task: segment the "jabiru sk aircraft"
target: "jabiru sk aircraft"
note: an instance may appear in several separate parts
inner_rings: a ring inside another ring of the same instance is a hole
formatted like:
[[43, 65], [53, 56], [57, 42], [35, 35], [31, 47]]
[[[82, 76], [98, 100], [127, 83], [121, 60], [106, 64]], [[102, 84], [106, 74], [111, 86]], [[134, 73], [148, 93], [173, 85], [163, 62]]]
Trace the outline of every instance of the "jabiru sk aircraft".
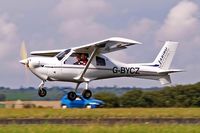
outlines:
[[76, 94], [78, 88], [81, 83], [85, 83], [86, 85], [84, 90], [82, 94], [84, 98], [88, 99], [92, 96], [92, 92], [89, 88], [89, 84], [91, 81], [111, 78], [122, 77], [130, 77], [147, 79], [158, 80], [163, 84], [167, 84], [171, 83], [170, 75], [169, 74], [183, 71], [179, 69], [171, 69], [169, 68], [175, 53], [177, 47], [179, 43], [178, 42], [166, 41], [163, 47], [154, 61], [150, 63], [130, 64], [125, 63], [114, 60], [105, 56], [104, 54], [116, 51], [125, 49], [133, 45], [142, 44], [139, 42], [134, 40], [118, 37], [113, 37], [104, 40], [85, 45], [79, 47], [75, 47], [67, 49], [54, 50], [40, 51], [34, 51], [30, 53], [33, 57], [27, 57], [27, 55], [24, 44], [22, 46], [21, 53], [23, 59], [19, 62], [26, 66], [35, 75], [43, 81], [40, 83], [38, 92], [39, 96], [44, 97], [47, 93], [44, 87], [45, 81], [56, 81], [73, 82], [77, 84], [74, 90], [68, 93], [68, 99], [75, 100], [77, 95]]

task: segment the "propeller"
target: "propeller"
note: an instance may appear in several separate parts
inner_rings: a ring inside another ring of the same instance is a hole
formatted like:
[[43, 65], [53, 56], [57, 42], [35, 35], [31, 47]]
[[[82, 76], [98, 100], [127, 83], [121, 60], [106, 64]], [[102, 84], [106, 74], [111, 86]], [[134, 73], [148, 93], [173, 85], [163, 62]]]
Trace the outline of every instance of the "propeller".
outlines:
[[21, 45], [21, 57], [22, 59], [26, 59], [27, 57], [27, 52], [25, 44], [25, 41], [23, 41]]
[[25, 42], [23, 41], [21, 45], [21, 48], [20, 53], [22, 61], [21, 59], [20, 62], [20, 63], [24, 64], [27, 68], [28, 66], [28, 61], [27, 57], [28, 59], [26, 47], [25, 44]]
[[19, 62], [25, 66], [25, 77], [27, 84], [29, 81], [28, 71], [29, 65], [28, 54], [27, 53], [25, 41], [23, 41], [21, 45], [20, 53], [21, 59]]

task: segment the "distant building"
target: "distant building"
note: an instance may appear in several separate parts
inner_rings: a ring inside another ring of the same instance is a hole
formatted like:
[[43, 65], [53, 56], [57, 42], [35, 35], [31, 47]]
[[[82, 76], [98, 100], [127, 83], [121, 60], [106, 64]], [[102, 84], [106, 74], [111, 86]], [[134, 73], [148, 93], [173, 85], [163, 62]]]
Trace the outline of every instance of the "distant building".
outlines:
[[13, 107], [17, 109], [22, 108], [24, 108], [24, 102], [20, 101], [22, 100], [18, 100], [14, 103]]

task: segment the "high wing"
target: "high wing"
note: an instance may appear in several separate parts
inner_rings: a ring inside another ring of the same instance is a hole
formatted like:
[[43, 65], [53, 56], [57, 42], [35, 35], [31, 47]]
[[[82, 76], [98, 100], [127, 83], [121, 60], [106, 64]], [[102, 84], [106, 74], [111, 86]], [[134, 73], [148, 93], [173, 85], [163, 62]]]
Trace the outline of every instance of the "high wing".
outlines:
[[142, 44], [142, 43], [132, 40], [124, 38], [117, 37], [113, 37], [111, 38], [110, 38], [100, 41], [85, 45], [78, 47], [71, 48], [74, 50], [74, 51], [82, 53], [82, 52], [85, 53], [83, 52], [91, 53], [93, 51], [94, 47], [98, 47], [98, 53], [108, 53], [119, 50], [125, 49], [129, 46], [137, 44]]
[[[78, 47], [71, 48], [76, 52], [81, 53], [92, 53], [94, 47], [98, 47], [98, 53], [107, 53], [119, 50], [125, 49], [129, 46], [137, 44], [141, 44], [141, 43], [136, 41], [124, 38], [117, 37], [113, 37], [104, 40], [92, 43]], [[42, 56], [53, 57], [59, 53], [67, 49], [60, 49], [58, 50], [53, 50], [39, 51], [35, 51], [31, 52], [31, 55]]]
[[53, 57], [59, 53], [65, 50], [66, 49], [60, 49], [58, 50], [53, 50], [39, 51], [35, 51], [31, 52], [31, 55], [42, 56]]

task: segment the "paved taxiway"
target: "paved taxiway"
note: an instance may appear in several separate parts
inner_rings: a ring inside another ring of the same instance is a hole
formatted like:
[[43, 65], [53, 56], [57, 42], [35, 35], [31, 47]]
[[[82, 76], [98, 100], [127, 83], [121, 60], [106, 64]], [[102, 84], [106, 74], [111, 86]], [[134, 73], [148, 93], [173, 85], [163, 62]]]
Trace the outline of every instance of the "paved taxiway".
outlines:
[[36, 118], [32, 119], [30, 118], [28, 119], [0, 119], [0, 124], [65, 124], [78, 125], [93, 124], [95, 123], [100, 124], [125, 124], [142, 123], [146, 124], [151, 123], [159, 124], [161, 123], [172, 124], [170, 123], [183, 124], [200, 124], [200, 118], [107, 118], [97, 119], [93, 119], [85, 118], [87, 119], [69, 118], [63, 119], [58, 118], [50, 119], [44, 119]]

